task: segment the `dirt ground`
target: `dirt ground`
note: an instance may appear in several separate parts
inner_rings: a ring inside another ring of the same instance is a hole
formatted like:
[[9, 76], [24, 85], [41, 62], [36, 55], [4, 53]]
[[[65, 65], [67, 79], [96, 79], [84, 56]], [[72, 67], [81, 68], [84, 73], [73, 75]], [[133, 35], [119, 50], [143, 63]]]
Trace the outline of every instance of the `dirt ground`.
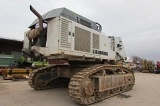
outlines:
[[[27, 81], [17, 81], [3, 80], [1, 76], [0, 79], [0, 106], [80, 106], [71, 100], [68, 94], [68, 89], [66, 88], [58, 88], [46, 90], [43, 90], [37, 91], [33, 89], [28, 85]], [[129, 95], [132, 97], [127, 98], [116, 96], [113, 97], [92, 105], [90, 106], [160, 106], [160, 74], [144, 73], [135, 73], [136, 81], [135, 86], [134, 86], [132, 91], [129, 91], [122, 94]]]

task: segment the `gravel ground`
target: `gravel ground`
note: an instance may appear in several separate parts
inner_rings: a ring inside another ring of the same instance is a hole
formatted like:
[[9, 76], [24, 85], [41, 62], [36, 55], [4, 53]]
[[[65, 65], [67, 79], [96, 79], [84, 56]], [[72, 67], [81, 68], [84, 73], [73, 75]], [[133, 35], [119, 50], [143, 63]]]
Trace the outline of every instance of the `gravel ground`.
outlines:
[[[66, 88], [58, 88], [46, 90], [43, 90], [37, 91], [33, 89], [28, 85], [27, 81], [19, 81], [3, 80], [1, 76], [0, 79], [0, 106], [80, 106], [71, 100], [68, 94], [68, 89]], [[135, 85], [132, 90], [124, 93], [123, 94], [132, 96], [128, 98], [127, 98], [116, 96], [113, 97], [94, 104], [90, 106], [160, 106], [160, 74], [144, 73], [135, 73], [136, 81]]]

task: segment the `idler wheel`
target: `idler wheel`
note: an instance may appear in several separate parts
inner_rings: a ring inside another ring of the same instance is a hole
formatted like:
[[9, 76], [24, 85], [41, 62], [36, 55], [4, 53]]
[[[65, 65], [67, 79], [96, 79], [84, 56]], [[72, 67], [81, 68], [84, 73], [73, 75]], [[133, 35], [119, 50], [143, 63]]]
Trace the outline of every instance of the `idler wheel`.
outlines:
[[47, 81], [44, 75], [44, 74], [40, 74], [36, 76], [35, 81], [36, 85], [40, 86], [44, 86], [48, 83], [48, 79]]
[[84, 95], [88, 97], [93, 95], [94, 93], [94, 84], [90, 81], [85, 81], [83, 85], [83, 87]]

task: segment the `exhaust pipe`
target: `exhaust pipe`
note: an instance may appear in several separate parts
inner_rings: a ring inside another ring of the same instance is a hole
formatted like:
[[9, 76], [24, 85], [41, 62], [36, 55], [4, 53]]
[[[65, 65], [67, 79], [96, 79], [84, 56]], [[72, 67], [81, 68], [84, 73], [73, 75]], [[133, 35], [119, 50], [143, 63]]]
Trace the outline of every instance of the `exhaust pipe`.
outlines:
[[30, 10], [38, 17], [39, 21], [39, 29], [42, 30], [43, 30], [43, 19], [41, 15], [30, 5]]
[[31, 30], [27, 32], [27, 36], [29, 39], [33, 39], [38, 37], [43, 30], [43, 19], [41, 15], [30, 5], [30, 10], [38, 17], [39, 21], [39, 28], [36, 28]]

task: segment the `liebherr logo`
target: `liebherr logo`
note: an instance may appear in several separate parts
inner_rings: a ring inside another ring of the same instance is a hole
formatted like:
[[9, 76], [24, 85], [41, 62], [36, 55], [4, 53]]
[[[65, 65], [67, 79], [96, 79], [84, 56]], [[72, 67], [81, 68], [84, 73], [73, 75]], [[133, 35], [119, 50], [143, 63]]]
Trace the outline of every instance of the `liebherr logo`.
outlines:
[[93, 49], [93, 53], [96, 54], [104, 55], [108, 56], [108, 52], [102, 51], [97, 50]]

